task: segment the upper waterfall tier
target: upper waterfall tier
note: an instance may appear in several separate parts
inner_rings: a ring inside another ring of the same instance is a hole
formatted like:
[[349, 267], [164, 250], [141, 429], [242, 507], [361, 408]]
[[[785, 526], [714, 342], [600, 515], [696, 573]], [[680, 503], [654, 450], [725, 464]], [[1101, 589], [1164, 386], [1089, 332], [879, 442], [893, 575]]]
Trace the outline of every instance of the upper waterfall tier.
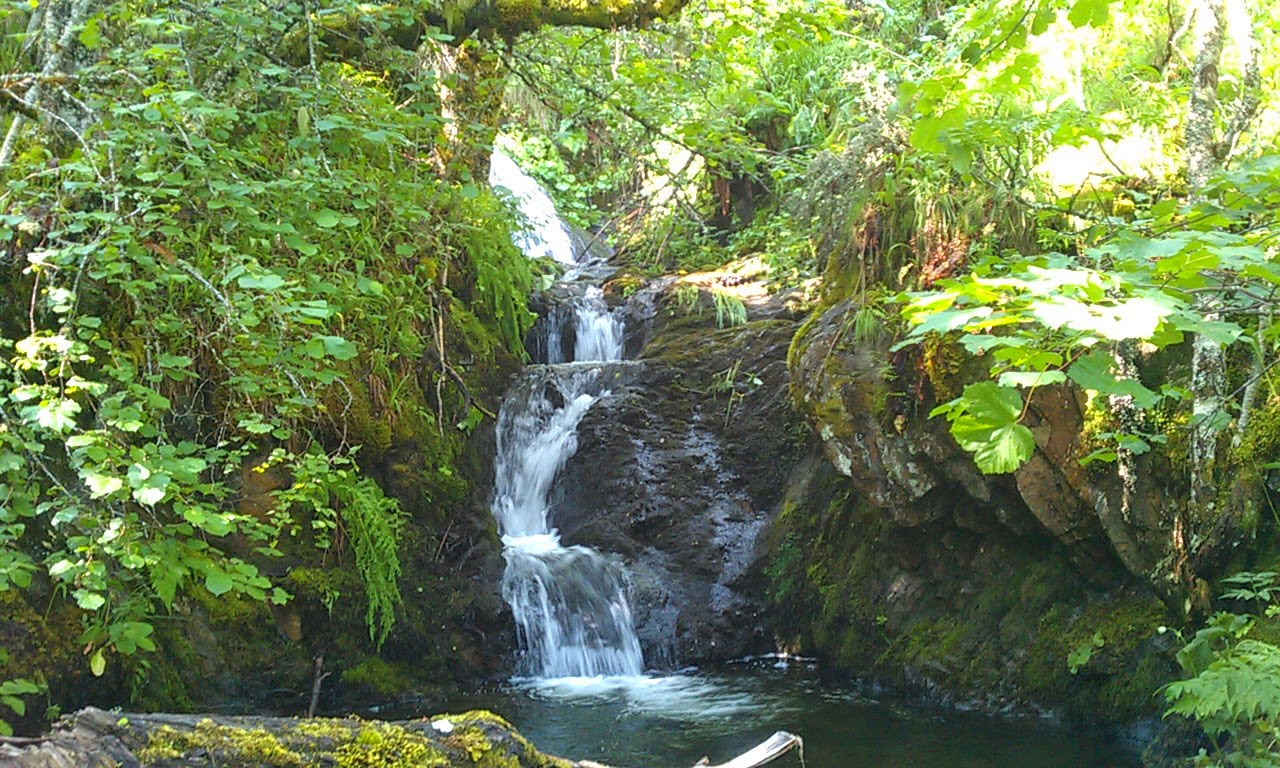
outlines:
[[515, 236], [516, 243], [530, 258], [550, 258], [565, 265], [574, 265], [578, 260], [570, 227], [558, 216], [553, 202], [538, 182], [527, 174], [510, 158], [500, 151], [495, 151], [491, 157], [489, 180], [491, 186], [504, 188], [514, 196], [521, 212], [529, 222], [531, 229]]

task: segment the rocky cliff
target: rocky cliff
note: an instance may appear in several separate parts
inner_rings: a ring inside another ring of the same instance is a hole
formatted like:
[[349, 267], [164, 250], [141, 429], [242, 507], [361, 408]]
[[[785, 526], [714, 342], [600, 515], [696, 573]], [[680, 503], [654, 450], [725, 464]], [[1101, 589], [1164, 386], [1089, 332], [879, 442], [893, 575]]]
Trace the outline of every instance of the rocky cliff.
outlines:
[[945, 421], [927, 419], [928, 409], [963, 381], [965, 361], [940, 346], [907, 353], [891, 353], [885, 333], [857, 339], [850, 322], [857, 308], [846, 300], [816, 312], [797, 335], [791, 349], [790, 370], [793, 399], [818, 433], [821, 451], [796, 467], [771, 534], [770, 590], [780, 636], [796, 649], [828, 656], [850, 671], [917, 687], [935, 696], [996, 708], [1058, 710], [1090, 719], [1128, 719], [1153, 711], [1151, 692], [1174, 672], [1158, 627], [1165, 620], [1162, 604], [1123, 567], [1097, 511], [1114, 490], [1114, 474], [1080, 466], [1087, 417], [1082, 395], [1064, 387], [1038, 391], [1027, 418], [1038, 443], [1035, 457], [1014, 475], [983, 476], [947, 432]]

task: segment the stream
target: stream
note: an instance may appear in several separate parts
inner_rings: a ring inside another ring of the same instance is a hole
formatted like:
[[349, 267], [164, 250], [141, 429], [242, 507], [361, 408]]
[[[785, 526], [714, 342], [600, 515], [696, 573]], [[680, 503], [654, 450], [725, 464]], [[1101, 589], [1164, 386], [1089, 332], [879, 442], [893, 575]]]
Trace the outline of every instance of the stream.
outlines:
[[[603, 301], [599, 285], [610, 270], [559, 218], [546, 194], [505, 155], [494, 153], [490, 183], [509, 190], [530, 225], [516, 242], [532, 258], [555, 259], [565, 272], [556, 285], [559, 301], [541, 318], [529, 345], [535, 361], [513, 380], [499, 413], [492, 510], [502, 537], [506, 568], [501, 588], [517, 626], [519, 676], [498, 687], [435, 704], [435, 712], [481, 707], [504, 715], [539, 748], [550, 753], [627, 768], [680, 768], [707, 756], [713, 764], [726, 762], [780, 729], [803, 736], [805, 765], [952, 768], [1086, 768], [1137, 765], [1132, 754], [1098, 734], [1067, 729], [1037, 720], [996, 718], [910, 706], [869, 694], [857, 686], [824, 681], [810, 662], [776, 658], [754, 659], [716, 669], [657, 673], [647, 666], [633, 623], [626, 563], [617, 555], [563, 542], [547, 511], [558, 473], [577, 450], [577, 427], [586, 412], [639, 364], [623, 360], [624, 325]], [[786, 756], [780, 764], [800, 765], [799, 756]], [[429, 715], [433, 712], [409, 711], [393, 715]]]

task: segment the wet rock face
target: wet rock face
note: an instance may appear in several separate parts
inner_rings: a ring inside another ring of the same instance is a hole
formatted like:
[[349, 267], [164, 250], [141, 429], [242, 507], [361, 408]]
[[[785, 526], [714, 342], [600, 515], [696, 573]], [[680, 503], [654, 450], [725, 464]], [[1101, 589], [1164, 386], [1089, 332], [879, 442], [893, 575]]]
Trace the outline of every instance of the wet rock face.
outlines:
[[[843, 301], [813, 320], [795, 343], [791, 360], [794, 395], [820, 437], [824, 454], [839, 473], [850, 478], [855, 489], [874, 506], [883, 509], [898, 526], [918, 527], [941, 522], [982, 533], [997, 529], [1016, 536], [1047, 539], [1058, 545], [1080, 572], [1102, 585], [1114, 579], [1119, 565], [1094, 509], [1110, 488], [1108, 479], [1091, 478], [1079, 464], [1077, 441], [1083, 427], [1082, 404], [1074, 392], [1063, 387], [1043, 387], [1033, 398], [1028, 418], [1039, 449], [1029, 463], [1012, 475], [983, 475], [950, 436], [944, 419], [927, 419], [925, 411], [907, 413], [900, 403], [910, 384], [886, 375], [891, 356], [878, 345], [854, 343], [845, 329], [852, 304]], [[922, 378], [927, 374], [912, 370], [908, 375]]]
[[672, 667], [708, 660], [731, 658], [774, 645], [762, 608], [761, 537], [781, 496], [789, 469], [808, 443], [807, 431], [790, 408], [785, 357], [796, 323], [787, 319], [758, 320], [736, 328], [716, 329], [713, 314], [672, 306], [660, 296], [654, 307], [652, 334], [638, 356], [645, 363], [635, 378], [592, 407], [579, 427], [579, 449], [566, 465], [552, 495], [551, 521], [567, 543], [582, 544], [621, 556], [630, 572], [637, 630], [649, 667]]

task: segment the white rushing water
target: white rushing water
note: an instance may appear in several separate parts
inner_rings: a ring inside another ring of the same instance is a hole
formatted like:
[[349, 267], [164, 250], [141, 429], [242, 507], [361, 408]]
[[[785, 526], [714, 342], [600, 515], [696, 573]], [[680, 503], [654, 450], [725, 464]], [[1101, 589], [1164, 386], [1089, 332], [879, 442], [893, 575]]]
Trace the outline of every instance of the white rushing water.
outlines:
[[596, 286], [591, 286], [582, 297], [574, 301], [575, 319], [575, 343], [574, 360], [581, 361], [604, 360], [620, 360], [623, 352], [623, 323], [618, 317], [610, 312], [604, 302], [602, 290]]
[[[604, 676], [637, 676], [643, 674], [643, 657], [633, 625], [625, 571], [619, 563], [585, 546], [564, 546], [548, 519], [548, 498], [557, 475], [577, 448], [577, 426], [592, 404], [609, 393], [604, 388], [611, 362], [622, 359], [624, 324], [609, 311], [599, 287], [590, 284], [545, 318], [538, 343], [549, 365], [529, 366], [507, 394], [498, 418], [493, 511], [503, 537], [506, 566], [501, 590], [514, 615], [526, 673], [543, 678], [574, 678]], [[510, 189], [534, 230], [517, 243], [529, 256], [574, 264], [572, 237], [544, 192], [505, 155], [494, 153], [490, 182]], [[566, 356], [563, 340], [568, 330], [573, 334], [573, 357]]]
[[492, 153], [489, 177], [491, 186], [504, 188], [513, 195], [520, 211], [529, 222], [530, 230], [517, 234], [516, 243], [531, 258], [550, 258], [561, 263], [571, 265], [577, 262], [570, 227], [558, 216], [553, 202], [536, 180], [529, 176], [509, 157], [500, 151]]

